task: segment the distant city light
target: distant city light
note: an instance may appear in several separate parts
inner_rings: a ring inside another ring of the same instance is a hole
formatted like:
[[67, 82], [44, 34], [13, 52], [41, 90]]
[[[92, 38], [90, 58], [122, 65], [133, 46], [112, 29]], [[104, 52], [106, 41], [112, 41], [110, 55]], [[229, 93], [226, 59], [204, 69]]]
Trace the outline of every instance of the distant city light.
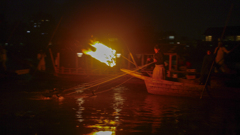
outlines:
[[206, 36], [205, 39], [207, 41], [212, 41], [212, 36], [210, 35], [208, 36]]
[[27, 31], [27, 33], [30, 33], [30, 31]]
[[236, 41], [240, 41], [240, 35], [237, 35], [236, 37]]
[[180, 44], [180, 42], [177, 42], [177, 44]]
[[174, 39], [174, 36], [169, 36], [169, 39]]

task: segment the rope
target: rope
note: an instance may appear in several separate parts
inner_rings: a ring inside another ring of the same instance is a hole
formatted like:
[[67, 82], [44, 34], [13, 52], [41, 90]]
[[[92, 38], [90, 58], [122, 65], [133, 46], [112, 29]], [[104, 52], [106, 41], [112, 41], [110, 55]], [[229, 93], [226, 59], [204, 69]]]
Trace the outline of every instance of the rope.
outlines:
[[101, 94], [100, 93], [106, 92], [113, 89], [114, 88], [118, 87], [122, 85], [133, 78], [134, 77], [130, 77], [129, 79], [125, 81], [120, 84], [116, 85], [116, 86], [106, 90], [99, 92], [95, 93], [97, 94]]
[[[125, 75], [127, 75], [127, 73], [121, 73], [120, 75], [116, 75], [112, 78], [108, 79], [109, 78], [105, 79], [106, 78], [102, 79], [99, 80], [95, 81], [94, 81], [89, 84], [87, 84], [91, 86], [81, 89], [83, 91], [96, 86], [103, 84], [112, 80], [116, 79]], [[139, 67], [132, 71], [136, 71], [149, 65], [155, 63], [153, 62], [151, 63], [149, 63]], [[68, 89], [63, 90], [63, 92], [69, 91], [80, 87], [78, 86], [73, 87]], [[73, 93], [74, 93], [76, 92], [73, 92], [66, 94], [69, 95]]]
[[[114, 87], [108, 89], [98, 92], [92, 92], [93, 95], [87, 97], [95, 96], [95, 94], [100, 94], [111, 90], [122, 85], [134, 77], [130, 77], [130, 78], [123, 82], [119, 84]], [[76, 91], [68, 94], [66, 95], [70, 95], [76, 93]], [[98, 88], [97, 89], [98, 91]]]

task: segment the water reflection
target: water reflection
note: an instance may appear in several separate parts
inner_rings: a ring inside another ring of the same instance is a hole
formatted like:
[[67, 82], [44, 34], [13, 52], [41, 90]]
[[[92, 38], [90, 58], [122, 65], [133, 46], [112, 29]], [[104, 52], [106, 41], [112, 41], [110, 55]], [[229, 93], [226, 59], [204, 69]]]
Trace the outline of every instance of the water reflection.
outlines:
[[50, 91], [34, 92], [17, 92], [1, 93], [1, 101], [0, 105], [1, 113], [1, 126], [7, 134], [57, 134], [86, 135], [111, 135], [120, 134], [124, 135], [139, 134], [191, 134], [232, 135], [239, 134], [240, 105], [239, 101], [225, 100], [204, 100], [180, 98], [163, 96], [151, 95], [146, 92], [145, 86], [137, 85], [127, 85], [124, 87], [119, 87], [109, 90], [97, 91], [96, 95], [92, 95], [92, 91], [86, 91], [69, 96], [60, 97], [53, 95], [45, 100], [46, 94]]
[[91, 135], [115, 135], [115, 132], [109, 131], [98, 131], [100, 132], [96, 132]]
[[120, 87], [112, 89], [114, 90], [114, 99], [113, 108], [115, 111], [114, 113], [115, 117], [115, 121], [119, 121], [119, 116], [123, 106], [124, 102], [124, 100], [122, 96], [122, 93], [125, 88], [123, 87]]
[[[145, 134], [194, 134], [196, 130], [200, 134], [208, 133], [208, 130], [202, 130], [202, 128], [209, 129], [213, 128], [218, 129], [222, 128], [227, 129], [234, 128], [231, 131], [235, 130], [236, 120], [235, 120], [238, 116], [235, 111], [231, 112], [228, 108], [235, 108], [223, 103], [213, 102], [201, 100], [197, 100], [182, 98], [152, 95], [140, 90], [141, 89], [122, 87], [118, 87], [106, 92], [99, 93], [94, 96], [77, 98], [77, 102], [78, 108], [76, 114], [79, 123], [79, 130], [87, 135], [103, 135], [107, 134], [111, 135], [120, 134], [129, 134], [134, 133]], [[235, 124], [230, 124], [232, 122]]]
[[[119, 118], [124, 102], [124, 98], [123, 98], [122, 94], [125, 89], [124, 87], [115, 87], [117, 88], [112, 88], [111, 92], [108, 93], [111, 94], [107, 96], [105, 95], [107, 92], [99, 94], [96, 96], [89, 97], [87, 98], [83, 96], [77, 99], [76, 101], [79, 109], [76, 112], [76, 116], [78, 120], [84, 127], [85, 128], [90, 129], [93, 131], [87, 135], [115, 135], [117, 126], [119, 125]], [[103, 110], [102, 106], [107, 106], [107, 108]], [[90, 100], [93, 102], [86, 102]], [[108, 104], [112, 106], [110, 106], [106, 105]], [[103, 101], [102, 97], [103, 98], [105, 99]], [[101, 107], [101, 109], [97, 108]], [[106, 102], [108, 103], [103, 103]]]
[[84, 102], [84, 98], [80, 97], [82, 98], [78, 98], [77, 100], [77, 103], [79, 107], [78, 111], [76, 111], [76, 116], [78, 120], [80, 123], [84, 121], [82, 114], [84, 109], [85, 109], [82, 105]]
[[159, 106], [163, 105], [159, 102], [158, 101], [157, 97], [153, 95], [148, 95], [145, 100], [144, 103], [145, 101], [145, 106], [142, 108], [146, 111], [148, 111], [152, 114], [149, 115], [152, 115], [152, 123], [151, 121], [152, 133], [158, 132], [157, 131], [157, 127], [158, 129], [161, 125], [161, 123], [163, 112], [164, 110], [161, 109], [163, 108]]

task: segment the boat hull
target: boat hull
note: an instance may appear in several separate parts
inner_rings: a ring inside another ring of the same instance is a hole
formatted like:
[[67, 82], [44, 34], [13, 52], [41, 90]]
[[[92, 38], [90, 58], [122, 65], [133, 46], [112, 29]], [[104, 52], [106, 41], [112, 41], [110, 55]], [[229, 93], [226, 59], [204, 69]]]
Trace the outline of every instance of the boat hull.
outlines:
[[206, 98], [215, 98], [240, 99], [240, 89], [238, 88], [222, 87], [221, 85], [212, 87], [214, 86], [208, 87], [210, 86], [205, 87], [204, 85], [199, 85], [195, 83], [178, 82], [166, 80], [157, 80], [147, 76], [141, 75], [141, 73], [134, 71], [126, 69], [122, 69], [120, 70], [132, 76], [142, 79], [143, 80], [144, 80], [146, 87], [148, 93], [156, 95], [173, 96], [184, 97], [201, 98], [199, 97]]
[[[202, 85], [198, 85], [182, 83], [178, 82], [166, 81], [161, 81], [155, 80], [157, 81], [151, 80], [144, 80], [148, 93], [152, 94], [161, 95], [175, 96], [188, 97], [200, 97], [201, 93], [203, 90], [204, 86]], [[205, 94], [204, 95], [205, 97]]]

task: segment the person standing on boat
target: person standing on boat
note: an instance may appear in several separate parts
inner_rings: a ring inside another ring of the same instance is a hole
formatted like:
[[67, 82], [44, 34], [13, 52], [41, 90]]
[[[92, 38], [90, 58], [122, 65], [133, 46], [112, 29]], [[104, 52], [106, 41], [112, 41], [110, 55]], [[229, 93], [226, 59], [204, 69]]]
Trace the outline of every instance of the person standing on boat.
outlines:
[[205, 84], [207, 79], [208, 79], [208, 80], [207, 85], [211, 86], [210, 85], [210, 79], [209, 80], [208, 77], [210, 78], [211, 77], [211, 72], [209, 71], [213, 69], [211, 67], [214, 61], [214, 56], [210, 50], [207, 50], [207, 53], [204, 57], [201, 70], [200, 79], [200, 85], [204, 85]]
[[45, 61], [46, 54], [41, 50], [40, 51], [37, 56], [37, 57], [39, 61], [37, 69], [40, 71], [45, 71], [46, 70]]
[[215, 63], [216, 69], [215, 67], [215, 72], [222, 71], [222, 72], [226, 72], [227, 68], [224, 62], [224, 56], [226, 52], [227, 54], [231, 52], [229, 51], [223, 46], [222, 42], [218, 42], [218, 47], [216, 47], [214, 53], [216, 56], [215, 60], [216, 64]]
[[154, 55], [155, 68], [154, 68], [152, 77], [155, 79], [159, 79], [164, 80], [166, 75], [165, 76], [165, 72], [164, 61], [163, 54], [164, 53], [160, 52], [160, 47], [159, 45], [155, 45], [154, 47], [155, 57]]

